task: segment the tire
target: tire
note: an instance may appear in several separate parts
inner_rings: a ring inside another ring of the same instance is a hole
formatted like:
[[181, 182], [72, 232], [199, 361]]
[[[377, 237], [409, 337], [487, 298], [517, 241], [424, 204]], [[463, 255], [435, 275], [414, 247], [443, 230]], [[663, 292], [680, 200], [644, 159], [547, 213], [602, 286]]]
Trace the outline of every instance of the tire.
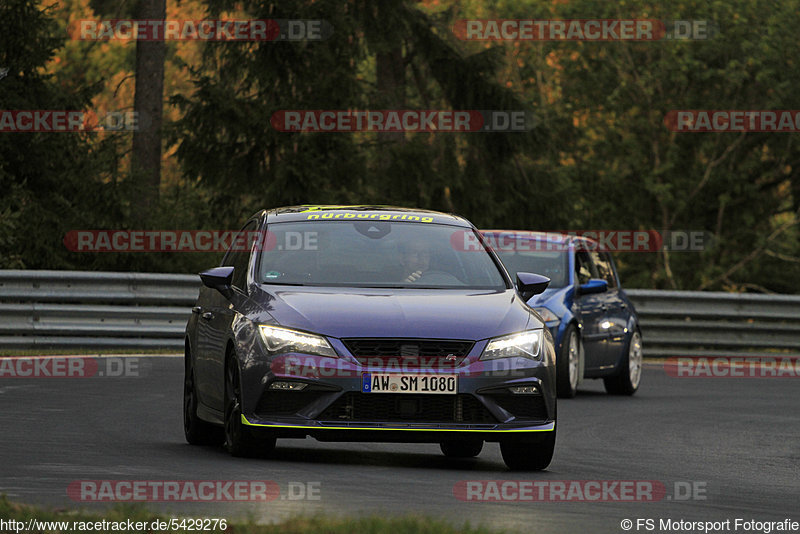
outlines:
[[632, 395], [638, 390], [641, 378], [643, 354], [642, 349], [641, 335], [638, 329], [633, 332], [629, 341], [627, 350], [620, 364], [619, 373], [613, 376], [604, 378], [604, 383], [607, 393], [615, 395]]
[[580, 374], [582, 367], [581, 363], [582, 355], [582, 346], [578, 332], [574, 325], [569, 325], [564, 334], [564, 341], [562, 345], [562, 349], [557, 359], [557, 368], [556, 372], [557, 392], [558, 396], [562, 398], [572, 398], [576, 396], [578, 384], [581, 378]]
[[196, 390], [192, 359], [190, 354], [187, 353], [185, 364], [183, 415], [185, 438], [188, 443], [194, 445], [219, 445], [223, 443], [224, 439], [223, 429], [217, 425], [204, 421], [197, 416], [197, 408], [198, 402]]
[[551, 462], [554, 451], [556, 438], [556, 430], [543, 432], [544, 436], [537, 440], [523, 441], [503, 441], [500, 443], [501, 453], [504, 460], [509, 469], [516, 471], [534, 471], [543, 470], [547, 468]]
[[448, 458], [471, 458], [479, 455], [483, 447], [483, 441], [478, 441], [470, 440], [468, 441], [445, 441], [440, 443], [441, 452]]
[[274, 449], [276, 442], [275, 437], [259, 436], [250, 428], [242, 424], [241, 397], [241, 378], [239, 365], [235, 357], [231, 355], [227, 359], [225, 367], [224, 412], [224, 426], [225, 448], [233, 457], [256, 457], [264, 455]]

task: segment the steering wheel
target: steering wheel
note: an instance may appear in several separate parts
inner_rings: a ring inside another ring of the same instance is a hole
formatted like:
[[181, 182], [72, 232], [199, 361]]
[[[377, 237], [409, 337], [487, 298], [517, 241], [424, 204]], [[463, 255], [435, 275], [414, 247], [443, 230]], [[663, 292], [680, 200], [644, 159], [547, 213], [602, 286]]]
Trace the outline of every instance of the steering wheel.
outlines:
[[432, 284], [451, 285], [463, 285], [463, 282], [453, 275], [445, 271], [437, 270], [431, 270], [422, 274], [414, 283]]

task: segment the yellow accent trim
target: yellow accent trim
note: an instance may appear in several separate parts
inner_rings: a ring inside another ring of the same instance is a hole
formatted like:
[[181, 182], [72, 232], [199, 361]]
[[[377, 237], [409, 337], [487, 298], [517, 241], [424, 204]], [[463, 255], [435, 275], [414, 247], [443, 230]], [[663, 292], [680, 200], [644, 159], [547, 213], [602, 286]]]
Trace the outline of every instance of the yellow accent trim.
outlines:
[[252, 423], [247, 420], [244, 414], [241, 414], [242, 424], [250, 426], [277, 428], [312, 429], [310, 430], [322, 429], [345, 430], [376, 430], [399, 431], [423, 431], [446, 432], [480, 432], [484, 433], [491, 432], [507, 433], [514, 432], [536, 432], [553, 431], [555, 428], [553, 423], [548, 423], [553, 427], [540, 429], [519, 429], [497, 430], [450, 429], [426, 428], [395, 428], [373, 427], [339, 427], [317, 426], [289, 425], [277, 425]]
[[309, 206], [302, 206], [308, 209], [301, 210], [300, 213], [314, 212], [315, 211], [336, 209], [361, 208], [368, 207], [368, 205], [311, 205]]

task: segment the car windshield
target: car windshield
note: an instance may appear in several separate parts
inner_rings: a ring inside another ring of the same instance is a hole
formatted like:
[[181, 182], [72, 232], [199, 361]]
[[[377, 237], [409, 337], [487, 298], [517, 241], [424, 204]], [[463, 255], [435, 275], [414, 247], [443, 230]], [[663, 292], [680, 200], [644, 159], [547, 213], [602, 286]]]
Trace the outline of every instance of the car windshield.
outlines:
[[[503, 290], [507, 288], [505, 280], [498, 266], [482, 246], [472, 247], [459, 246], [466, 234], [472, 234], [473, 230], [441, 224], [376, 220], [355, 221], [324, 221], [274, 223], [269, 225], [259, 263], [258, 275], [260, 283], [326, 286], [459, 289], [482, 289]], [[477, 235], [472, 243], [478, 243]]]
[[557, 288], [566, 286], [568, 282], [568, 251], [537, 251], [515, 250], [497, 250], [498, 255], [514, 279], [517, 272], [527, 272], [539, 274], [548, 277], [551, 281], [548, 287]]

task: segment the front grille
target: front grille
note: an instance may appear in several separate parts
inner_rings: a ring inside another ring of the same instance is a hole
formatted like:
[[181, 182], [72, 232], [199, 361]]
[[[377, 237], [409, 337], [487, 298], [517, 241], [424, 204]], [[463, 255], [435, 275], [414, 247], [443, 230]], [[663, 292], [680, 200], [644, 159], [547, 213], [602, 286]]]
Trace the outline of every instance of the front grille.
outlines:
[[492, 395], [488, 397], [495, 402], [502, 408], [514, 416], [518, 419], [535, 420], [547, 420], [548, 417], [547, 410], [543, 397], [539, 395], [523, 395], [506, 394], [502, 395]]
[[392, 338], [347, 338], [342, 340], [347, 348], [361, 364], [380, 367], [419, 368], [448, 369], [457, 367], [470, 351], [475, 342], [464, 340], [445, 340], [408, 338], [404, 339]]
[[255, 411], [260, 415], [293, 415], [318, 398], [324, 392], [316, 391], [287, 391], [267, 390], [261, 397]]
[[498, 423], [497, 419], [474, 397], [468, 394], [448, 395], [406, 394], [374, 394], [355, 392], [348, 392], [341, 396], [318, 416], [318, 420], [341, 421], [356, 421], [389, 422], [393, 421], [433, 423], [437, 422], [456, 423]]

